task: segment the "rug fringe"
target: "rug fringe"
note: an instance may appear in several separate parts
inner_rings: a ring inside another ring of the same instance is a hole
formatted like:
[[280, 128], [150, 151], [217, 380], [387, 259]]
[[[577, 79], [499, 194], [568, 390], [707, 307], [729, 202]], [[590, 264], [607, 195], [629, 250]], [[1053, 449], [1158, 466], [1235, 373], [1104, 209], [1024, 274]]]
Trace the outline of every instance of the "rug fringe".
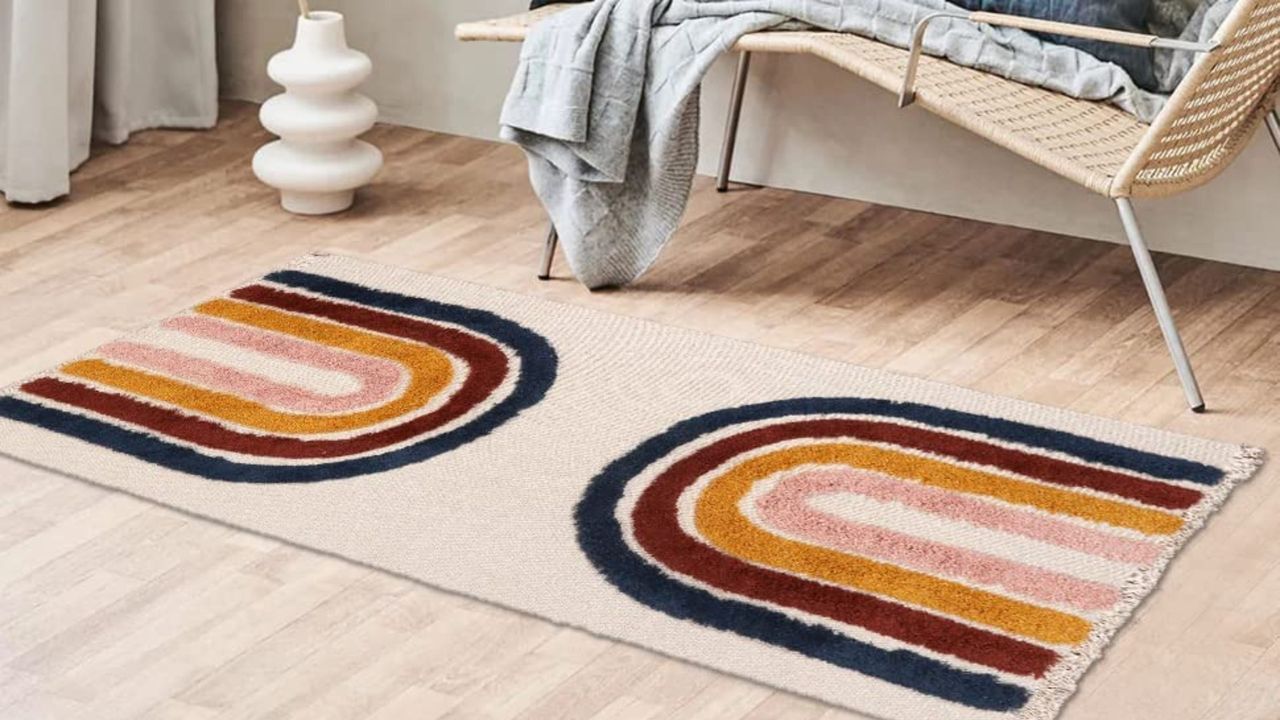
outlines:
[[1101, 658], [1114, 636], [1128, 621], [1135, 610], [1155, 589], [1168, 565], [1184, 546], [1203, 526], [1211, 515], [1220, 509], [1235, 487], [1253, 476], [1265, 461], [1267, 453], [1261, 448], [1242, 445], [1229, 464], [1222, 481], [1205, 493], [1205, 497], [1189, 512], [1181, 529], [1161, 542], [1163, 552], [1155, 562], [1134, 572], [1125, 582], [1121, 590], [1121, 601], [1113, 610], [1094, 622], [1092, 631], [1086, 641], [1068, 651], [1065, 658], [1048, 673], [1030, 702], [1016, 714], [1023, 720], [1054, 720], [1075, 691], [1089, 666]]

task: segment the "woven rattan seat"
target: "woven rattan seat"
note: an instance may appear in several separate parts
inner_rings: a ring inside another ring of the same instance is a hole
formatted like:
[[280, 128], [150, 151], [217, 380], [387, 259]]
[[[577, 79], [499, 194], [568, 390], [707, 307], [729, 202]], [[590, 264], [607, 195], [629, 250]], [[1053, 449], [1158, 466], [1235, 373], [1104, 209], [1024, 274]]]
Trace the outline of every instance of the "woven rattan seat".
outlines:
[[[942, 117], [1098, 193], [1112, 197], [1167, 195], [1189, 189], [1209, 180], [1235, 157], [1269, 110], [1280, 61], [1280, 0], [1243, 0], [1226, 28], [1234, 37], [1215, 53], [1217, 63], [1200, 63], [1169, 104], [1169, 108], [1151, 127], [1111, 105], [1073, 98], [930, 57], [921, 60], [916, 89], [917, 103]], [[901, 85], [909, 51], [853, 35], [827, 32], [764, 32], [745, 35], [733, 49], [740, 51], [815, 55], [894, 93]], [[460, 40], [521, 41], [532, 23], [571, 6], [555, 5], [513, 16], [458, 25], [456, 35]]]
[[[717, 188], [727, 188], [740, 109], [752, 53], [811, 54], [887, 90], [898, 92], [901, 104], [916, 104], [1094, 192], [1114, 199], [1190, 407], [1201, 412], [1205, 406], [1155, 268], [1129, 198], [1173, 195], [1207, 183], [1228, 166], [1265, 120], [1280, 148], [1280, 116], [1273, 110], [1280, 71], [1280, 0], [1239, 0], [1211, 42], [1191, 42], [987, 13], [940, 12], [920, 20], [911, 52], [850, 34], [798, 31], [772, 31], [744, 35], [732, 49], [741, 54], [727, 121]], [[1111, 105], [1074, 98], [919, 54], [926, 25], [937, 17], [958, 17], [968, 21], [1091, 38], [1101, 41], [1198, 53], [1197, 60], [1158, 116], [1148, 125]], [[460, 40], [522, 41], [532, 23], [571, 6], [555, 5], [515, 16], [459, 25], [455, 33]], [[548, 278], [557, 238], [554, 226], [549, 234], [540, 277]]]

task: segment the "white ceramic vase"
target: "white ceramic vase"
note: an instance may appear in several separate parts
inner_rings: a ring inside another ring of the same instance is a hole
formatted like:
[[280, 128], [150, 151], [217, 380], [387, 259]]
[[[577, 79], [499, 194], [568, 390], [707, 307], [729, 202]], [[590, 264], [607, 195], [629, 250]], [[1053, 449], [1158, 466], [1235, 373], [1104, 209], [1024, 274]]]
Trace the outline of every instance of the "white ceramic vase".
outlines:
[[271, 79], [285, 87], [285, 92], [266, 101], [260, 109], [260, 121], [266, 129], [282, 138], [259, 148], [253, 159], [253, 170], [261, 181], [280, 190], [282, 206], [290, 212], [313, 215], [338, 212], [351, 206], [355, 189], [369, 182], [382, 166], [382, 155], [376, 147], [355, 138], [372, 127], [378, 113], [374, 102], [353, 90], [371, 73], [371, 63], [367, 55], [346, 46], [343, 15], [335, 12], [313, 11], [306, 17], [298, 17], [294, 46], [271, 57], [267, 70]]

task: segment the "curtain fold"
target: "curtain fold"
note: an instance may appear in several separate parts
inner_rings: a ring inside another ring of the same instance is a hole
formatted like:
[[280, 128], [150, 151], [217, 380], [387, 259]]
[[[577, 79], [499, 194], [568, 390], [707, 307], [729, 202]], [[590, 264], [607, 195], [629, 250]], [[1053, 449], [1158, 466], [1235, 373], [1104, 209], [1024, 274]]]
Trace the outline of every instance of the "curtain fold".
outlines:
[[88, 157], [91, 139], [120, 144], [134, 131], [155, 127], [207, 128], [217, 121], [217, 96], [213, 0], [0, 0], [0, 188], [10, 202], [44, 202], [70, 192], [69, 174]]

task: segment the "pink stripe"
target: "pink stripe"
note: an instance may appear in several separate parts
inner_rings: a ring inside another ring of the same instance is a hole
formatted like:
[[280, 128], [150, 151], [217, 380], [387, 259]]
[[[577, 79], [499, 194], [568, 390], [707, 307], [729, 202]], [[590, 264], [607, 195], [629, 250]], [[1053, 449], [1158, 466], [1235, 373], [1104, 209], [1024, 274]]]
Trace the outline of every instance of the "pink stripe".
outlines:
[[313, 414], [345, 412], [391, 400], [402, 384], [403, 369], [394, 362], [349, 353], [253, 329], [202, 318], [183, 317], [165, 321], [163, 327], [237, 346], [244, 347], [320, 369], [347, 373], [360, 381], [361, 389], [342, 395], [328, 395], [285, 384], [229, 366], [195, 357], [177, 351], [126, 341], [116, 341], [103, 346], [98, 352], [102, 355], [217, 390], [224, 391], [271, 406], [290, 411]]
[[380, 390], [379, 402], [388, 399], [406, 382], [405, 367], [391, 360], [342, 350], [231, 322], [203, 316], [180, 316], [164, 321], [163, 327], [199, 337], [245, 348], [324, 370], [337, 370], [361, 378], [365, 385]]
[[834, 492], [862, 492], [857, 487], [864, 478], [875, 482], [880, 479], [870, 472], [851, 470], [816, 470], [784, 477], [774, 489], [758, 502], [757, 506], [766, 524], [794, 535], [831, 547], [920, 570], [981, 584], [1003, 588], [1012, 593], [1040, 601], [1066, 604], [1082, 610], [1106, 609], [1119, 600], [1119, 589], [1105, 584], [1077, 578], [1059, 572], [862, 523], [840, 518], [813, 509], [806, 503], [810, 496]]
[[[853, 478], [836, 473], [830, 480], [829, 491], [846, 491], [864, 495], [881, 501], [894, 502], [937, 515], [1015, 534], [1084, 553], [1120, 562], [1139, 565], [1153, 562], [1162, 551], [1158, 545], [1140, 540], [1127, 538], [1073, 523], [981, 499], [875, 473], [864, 473]], [[811, 474], [817, 478], [822, 471], [816, 471]]]

